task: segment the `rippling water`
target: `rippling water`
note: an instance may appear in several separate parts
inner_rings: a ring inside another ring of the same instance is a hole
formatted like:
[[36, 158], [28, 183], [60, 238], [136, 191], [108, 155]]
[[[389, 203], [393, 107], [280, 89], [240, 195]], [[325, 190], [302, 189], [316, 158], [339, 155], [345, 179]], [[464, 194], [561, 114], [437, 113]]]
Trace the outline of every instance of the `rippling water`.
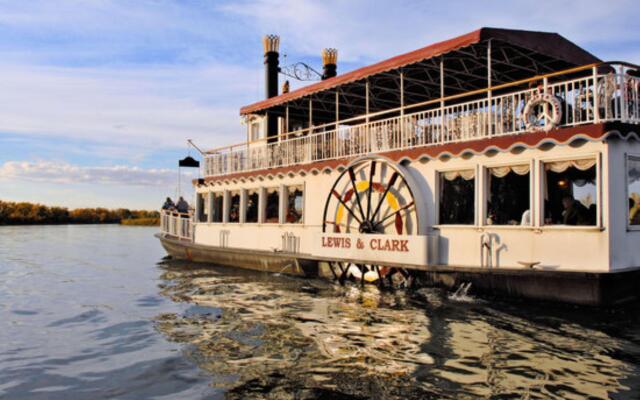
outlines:
[[375, 287], [340, 287], [324, 281], [302, 279], [223, 268], [209, 269], [189, 263], [162, 261], [164, 254], [150, 228], [107, 226], [61, 226], [53, 227], [0, 227], [0, 399], [119, 399], [228, 398], [232, 399], [437, 398], [581, 399], [586, 398], [640, 399], [640, 306], [618, 310], [600, 310], [505, 301], [453, 298], [450, 293], [429, 289], [380, 293]]

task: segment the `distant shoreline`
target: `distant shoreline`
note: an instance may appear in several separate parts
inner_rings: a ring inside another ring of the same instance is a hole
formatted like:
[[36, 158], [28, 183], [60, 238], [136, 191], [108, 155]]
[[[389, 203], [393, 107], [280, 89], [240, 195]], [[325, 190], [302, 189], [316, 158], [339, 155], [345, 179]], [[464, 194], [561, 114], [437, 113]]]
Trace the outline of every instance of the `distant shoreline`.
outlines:
[[131, 219], [118, 222], [107, 222], [103, 223], [85, 222], [87, 223], [79, 222], [72, 222], [52, 223], [48, 222], [38, 223], [22, 223], [0, 224], [0, 228], [5, 227], [9, 227], [18, 226], [22, 227], [29, 226], [67, 226], [100, 225], [106, 225], [104, 226], [112, 225], [134, 227], [152, 227], [159, 226], [160, 224], [159, 220], [151, 222], [144, 221], [147, 219]]
[[99, 224], [119, 224], [129, 226], [158, 226], [160, 222], [160, 215], [158, 211], [136, 210], [131, 210], [123, 208], [116, 209], [96, 208], [89, 208], [69, 209], [65, 207], [51, 207], [40, 204], [25, 202], [8, 202], [0, 200], [0, 226], [33, 225], [76, 225]]

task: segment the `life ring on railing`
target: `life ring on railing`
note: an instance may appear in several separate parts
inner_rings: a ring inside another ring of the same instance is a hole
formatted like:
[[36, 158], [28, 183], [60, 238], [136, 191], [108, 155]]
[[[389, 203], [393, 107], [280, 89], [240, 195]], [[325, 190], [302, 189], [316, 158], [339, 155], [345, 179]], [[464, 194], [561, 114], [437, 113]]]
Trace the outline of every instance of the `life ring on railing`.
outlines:
[[525, 124], [527, 130], [536, 131], [542, 131], [547, 132], [555, 128], [562, 121], [562, 105], [560, 99], [550, 93], [542, 92], [540, 90], [532, 96], [526, 104], [523, 113], [523, 117]]

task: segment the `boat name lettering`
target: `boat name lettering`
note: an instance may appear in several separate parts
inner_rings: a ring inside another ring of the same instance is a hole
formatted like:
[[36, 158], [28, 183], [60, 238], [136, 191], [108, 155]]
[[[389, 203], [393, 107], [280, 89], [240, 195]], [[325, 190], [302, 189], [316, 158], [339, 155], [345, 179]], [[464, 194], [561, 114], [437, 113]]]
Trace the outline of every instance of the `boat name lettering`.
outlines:
[[409, 252], [408, 245], [408, 240], [390, 239], [382, 239], [376, 238], [370, 240], [370, 248], [373, 250], [383, 251], [402, 252]]
[[339, 248], [347, 248], [345, 249], [351, 248], [351, 240], [350, 238], [338, 237], [322, 237], [322, 247]]
[[[409, 252], [409, 241], [405, 239], [395, 239], [373, 238], [367, 241], [359, 239], [356, 240], [356, 248], [360, 250], [365, 250], [365, 243], [368, 243], [368, 250], [392, 252]], [[323, 248], [334, 248], [351, 249], [352, 245], [352, 238], [336, 236], [325, 236], [321, 238], [321, 244]]]

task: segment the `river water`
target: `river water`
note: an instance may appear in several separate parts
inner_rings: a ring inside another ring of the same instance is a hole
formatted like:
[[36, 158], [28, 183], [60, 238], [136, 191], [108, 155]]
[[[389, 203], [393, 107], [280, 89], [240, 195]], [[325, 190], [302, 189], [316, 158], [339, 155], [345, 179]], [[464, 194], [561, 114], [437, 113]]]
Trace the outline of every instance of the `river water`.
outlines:
[[640, 399], [640, 305], [612, 311], [478, 298], [458, 297], [436, 289], [379, 293], [376, 287], [338, 286], [328, 282], [221, 268], [208, 268], [183, 262], [163, 261], [164, 253], [154, 236], [155, 228], [108, 226], [43, 226], [39, 227], [0, 227], [0, 399], [327, 399], [394, 398], [615, 399]]

